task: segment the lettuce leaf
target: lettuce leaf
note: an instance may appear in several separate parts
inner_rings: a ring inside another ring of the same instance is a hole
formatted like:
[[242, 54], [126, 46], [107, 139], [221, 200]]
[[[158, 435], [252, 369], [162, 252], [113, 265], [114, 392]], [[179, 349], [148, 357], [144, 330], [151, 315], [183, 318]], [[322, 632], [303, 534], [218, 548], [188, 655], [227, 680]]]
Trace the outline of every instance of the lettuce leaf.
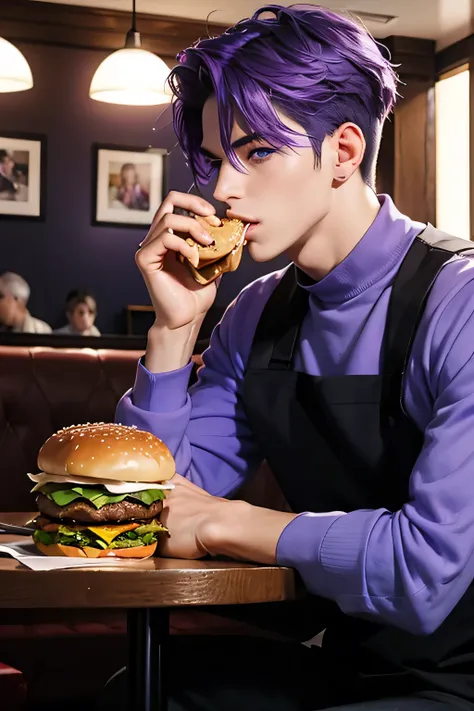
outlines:
[[126, 499], [136, 500], [145, 505], [149, 506], [155, 502], [164, 499], [166, 495], [163, 489], [151, 489], [135, 492], [128, 494], [117, 495], [111, 494], [108, 490], [101, 486], [95, 487], [90, 487], [72, 484], [69, 486], [58, 484], [47, 484], [38, 490], [52, 500], [59, 506], [66, 506], [78, 499], [85, 499], [98, 509], [108, 504], [118, 503]]
[[[40, 542], [46, 545], [50, 545], [57, 543], [64, 545], [77, 547], [81, 548], [87, 546], [95, 548], [108, 549], [129, 548], [139, 546], [153, 544], [158, 538], [158, 534], [167, 531], [159, 522], [153, 521], [152, 523], [130, 531], [123, 532], [108, 545], [99, 537], [94, 532], [87, 530], [76, 531], [71, 529], [66, 526], [60, 525], [58, 532], [47, 532], [39, 529], [35, 531], [33, 537], [35, 542]], [[139, 529], [151, 529], [147, 531], [143, 530], [138, 534]]]

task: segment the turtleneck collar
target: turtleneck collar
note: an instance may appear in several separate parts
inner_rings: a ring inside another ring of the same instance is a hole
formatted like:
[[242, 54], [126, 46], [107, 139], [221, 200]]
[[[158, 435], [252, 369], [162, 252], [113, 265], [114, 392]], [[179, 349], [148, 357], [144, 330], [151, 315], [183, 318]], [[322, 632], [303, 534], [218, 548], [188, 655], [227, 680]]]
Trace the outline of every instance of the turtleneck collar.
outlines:
[[356, 296], [386, 276], [399, 261], [402, 254], [407, 251], [415, 236], [425, 228], [425, 224], [413, 221], [399, 212], [388, 195], [378, 195], [381, 207], [375, 219], [362, 238], [342, 262], [318, 282], [310, 282], [309, 277], [298, 270], [298, 284], [321, 301], [330, 304], [342, 303]]

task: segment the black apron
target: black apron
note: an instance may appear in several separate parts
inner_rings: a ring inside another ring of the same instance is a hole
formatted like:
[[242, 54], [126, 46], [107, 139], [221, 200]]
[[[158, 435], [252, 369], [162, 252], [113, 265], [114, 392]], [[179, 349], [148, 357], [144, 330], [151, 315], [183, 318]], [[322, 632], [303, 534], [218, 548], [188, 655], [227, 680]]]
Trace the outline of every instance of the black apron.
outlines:
[[[392, 289], [383, 341], [381, 371], [379, 375], [314, 376], [293, 370], [293, 358], [300, 328], [308, 308], [308, 293], [298, 285], [296, 267], [289, 267], [267, 303], [257, 327], [244, 380], [243, 401], [246, 414], [259, 446], [293, 511], [326, 512], [384, 508], [396, 512], [409, 499], [408, 488], [410, 475], [423, 443], [423, 435], [404, 411], [402, 396], [402, 378], [417, 328], [433, 283], [442, 266], [457, 253], [474, 248], [471, 243], [447, 236], [429, 225], [414, 241], [401, 265]], [[305, 607], [309, 637], [318, 631], [321, 609], [326, 617], [323, 647], [329, 657], [357, 679], [358, 687], [366, 698], [414, 692], [431, 689], [474, 700], [474, 585], [471, 585], [452, 613], [432, 635], [417, 636], [388, 625], [382, 625], [343, 614], [335, 604], [310, 595]]]

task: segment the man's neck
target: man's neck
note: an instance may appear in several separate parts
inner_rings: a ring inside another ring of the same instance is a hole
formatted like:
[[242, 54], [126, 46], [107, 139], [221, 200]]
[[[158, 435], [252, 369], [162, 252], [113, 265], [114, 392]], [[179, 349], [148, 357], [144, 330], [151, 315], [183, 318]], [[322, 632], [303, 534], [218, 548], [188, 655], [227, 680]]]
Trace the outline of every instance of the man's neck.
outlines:
[[361, 181], [353, 184], [349, 181], [333, 191], [333, 199], [329, 212], [316, 226], [313, 230], [288, 252], [290, 259], [313, 280], [319, 281], [343, 261], [359, 242], [372, 224], [376, 217], [380, 208], [380, 204], [374, 191]]

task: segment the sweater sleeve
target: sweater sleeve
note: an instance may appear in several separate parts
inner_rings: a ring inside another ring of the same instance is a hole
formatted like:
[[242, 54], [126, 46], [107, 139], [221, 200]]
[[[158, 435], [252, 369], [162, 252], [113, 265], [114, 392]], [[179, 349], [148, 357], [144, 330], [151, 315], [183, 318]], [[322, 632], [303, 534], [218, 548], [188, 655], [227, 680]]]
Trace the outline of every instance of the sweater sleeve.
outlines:
[[278, 280], [278, 273], [255, 282], [245, 289], [227, 310], [221, 322], [213, 332], [209, 348], [203, 355], [204, 364], [199, 370], [197, 383], [187, 391], [192, 364], [171, 373], [155, 374], [148, 372], [143, 364], [139, 362], [134, 387], [124, 395], [117, 407], [116, 420], [126, 425], [133, 425], [151, 432], [163, 440], [171, 450], [176, 461], [177, 471], [213, 495], [225, 496], [233, 493], [257, 468], [262, 458], [246, 416], [242, 401], [242, 391], [245, 368], [256, 327], [265, 303]]

